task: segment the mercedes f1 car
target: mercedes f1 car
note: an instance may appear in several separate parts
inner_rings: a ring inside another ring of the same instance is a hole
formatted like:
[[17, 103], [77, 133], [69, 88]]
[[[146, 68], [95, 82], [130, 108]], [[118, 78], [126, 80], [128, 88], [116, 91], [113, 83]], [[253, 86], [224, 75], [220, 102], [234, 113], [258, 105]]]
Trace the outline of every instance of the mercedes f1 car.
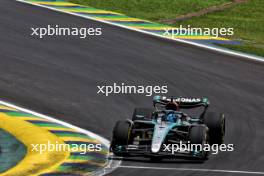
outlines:
[[[157, 158], [181, 156], [189, 156], [201, 159], [207, 159], [209, 153], [208, 151], [204, 151], [202, 147], [196, 147], [193, 151], [188, 148], [183, 149], [179, 147], [175, 151], [175, 146], [181, 144], [195, 144], [196, 146], [200, 146], [217, 144], [219, 145], [223, 143], [225, 132], [225, 118], [223, 113], [207, 112], [209, 106], [209, 102], [207, 98], [179, 98], [173, 97], [155, 96], [153, 99], [154, 110], [146, 108], [135, 108], [132, 118], [124, 121], [118, 121], [113, 130], [113, 134], [110, 149], [116, 156], [146, 156], [152, 158]], [[202, 111], [198, 115], [190, 116], [181, 110], [190, 109], [201, 107]]]

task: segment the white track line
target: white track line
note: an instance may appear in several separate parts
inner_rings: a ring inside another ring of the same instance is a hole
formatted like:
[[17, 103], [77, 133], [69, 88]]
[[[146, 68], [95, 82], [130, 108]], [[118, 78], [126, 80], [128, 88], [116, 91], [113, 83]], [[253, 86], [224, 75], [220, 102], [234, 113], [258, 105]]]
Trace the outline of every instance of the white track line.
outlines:
[[[59, 120], [49, 116], [41, 114], [31, 110], [23, 108], [13, 104], [0, 100], [0, 104], [14, 108], [20, 111], [34, 115], [48, 120], [52, 122], [54, 122], [70, 128], [73, 129], [77, 130], [77, 131], [85, 134], [92, 137], [92, 138], [96, 139], [101, 142], [108, 147], [109, 147], [110, 143], [108, 140], [94, 133], [78, 127], [70, 124], [66, 122]], [[118, 167], [121, 163], [121, 161], [115, 161], [115, 163], [113, 163], [113, 159], [112, 161], [111, 159], [106, 167], [109, 171], [103, 172], [101, 173], [103, 174], [96, 174], [99, 175], [103, 175], [110, 172]], [[110, 171], [109, 169], [111, 167]]]
[[211, 169], [204, 169], [188, 168], [173, 168], [157, 167], [152, 167], [136, 166], [119, 166], [119, 168], [123, 168], [138, 169], [144, 169], [159, 170], [163, 170], [180, 171], [187, 171], [204, 172], [210, 172], [227, 173], [244, 174], [251, 174], [260, 175], [264, 175], [264, 172], [245, 171], [233, 170], [227, 170]]
[[239, 52], [234, 51], [227, 49], [219, 48], [207, 45], [184, 40], [181, 39], [169, 38], [153, 33], [137, 29], [121, 25], [106, 21], [102, 20], [94, 19], [96, 18], [86, 16], [81, 14], [78, 14], [61, 10], [52, 7], [48, 7], [44, 5], [36, 4], [32, 2], [28, 2], [23, 0], [16, 0], [16, 1], [24, 3], [33, 5], [44, 8], [52, 10], [59, 12], [65, 13], [80, 17], [108, 24], [135, 31], [146, 34], [161, 38], [169, 40], [172, 40], [183, 43], [188, 44], [199, 47], [215, 51], [222, 53], [228, 54], [229, 55], [241, 57], [256, 61], [264, 62], [264, 57], [256, 56]]

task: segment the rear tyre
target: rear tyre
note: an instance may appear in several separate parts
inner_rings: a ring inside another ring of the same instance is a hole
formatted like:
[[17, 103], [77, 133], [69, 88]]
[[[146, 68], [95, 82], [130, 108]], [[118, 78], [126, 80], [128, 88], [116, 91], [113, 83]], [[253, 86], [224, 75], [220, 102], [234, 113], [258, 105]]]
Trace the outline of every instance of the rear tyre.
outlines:
[[206, 126], [202, 125], [197, 125], [199, 126], [193, 126], [190, 130], [189, 137], [190, 135], [190, 143], [193, 144], [200, 144], [196, 151], [192, 151], [193, 153], [193, 155], [197, 155], [201, 157], [201, 159], [205, 159], [207, 158], [209, 153], [208, 151], [204, 151], [203, 148], [205, 144], [208, 144], [208, 128]]
[[113, 136], [111, 146], [113, 153], [118, 156], [122, 156], [126, 155], [125, 151], [123, 151], [123, 146], [128, 145], [130, 139], [131, 131], [132, 128], [129, 122], [125, 121], [118, 121], [115, 126], [113, 132]]
[[204, 119], [204, 123], [209, 129], [209, 141], [210, 145], [216, 144], [220, 145], [224, 143], [225, 127], [225, 119], [224, 114], [220, 114], [213, 112], [209, 112], [205, 114]]
[[153, 110], [149, 108], [135, 108], [134, 111], [132, 118], [132, 121], [139, 120], [151, 120], [152, 118], [152, 114]]

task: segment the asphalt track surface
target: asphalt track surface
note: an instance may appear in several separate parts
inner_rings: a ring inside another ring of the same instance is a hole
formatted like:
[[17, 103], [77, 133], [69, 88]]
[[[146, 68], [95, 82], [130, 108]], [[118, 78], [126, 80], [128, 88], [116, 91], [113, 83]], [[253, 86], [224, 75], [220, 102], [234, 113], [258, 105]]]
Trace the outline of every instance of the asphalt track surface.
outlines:
[[[264, 171], [263, 165], [264, 161], [263, 149], [264, 143], [264, 93], [264, 70], [263, 64], [198, 48], [183, 44], [159, 39], [142, 34], [77, 17], [19, 3], [12, 0], [0, 0], [0, 98], [21, 106], [52, 116], [96, 133], [110, 139], [113, 126], [117, 120], [129, 118], [135, 106], [151, 106], [152, 98], [140, 95], [113, 95], [106, 97], [97, 93], [97, 85], [103, 85], [123, 82], [132, 85], [168, 85], [169, 95], [190, 96], [207, 96], [211, 102], [211, 109], [215, 111], [224, 112], [227, 118], [227, 126], [226, 143], [233, 143], [235, 147], [235, 152], [225, 152], [211, 156], [209, 160], [204, 163], [199, 163], [179, 160], [160, 163], [151, 163], [146, 160], [140, 159], [124, 161], [121, 165], [181, 168], [194, 168], [257, 171]], [[84, 39], [79, 39], [75, 37], [63, 37], [40, 39], [30, 37], [31, 27], [44, 26], [50, 24], [73, 27], [103, 27], [103, 36]], [[118, 176], [129, 175], [164, 175], [168, 176], [177, 175], [239, 175], [232, 173], [220, 173], [189, 171], [180, 171], [120, 168], [109, 174]]]

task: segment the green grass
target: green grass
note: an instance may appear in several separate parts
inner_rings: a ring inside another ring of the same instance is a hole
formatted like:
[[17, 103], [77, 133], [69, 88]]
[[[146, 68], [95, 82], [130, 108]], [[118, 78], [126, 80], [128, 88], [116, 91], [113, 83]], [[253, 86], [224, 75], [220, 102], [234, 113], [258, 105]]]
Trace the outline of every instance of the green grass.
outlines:
[[[183, 26], [191, 25], [191, 27], [200, 27], [219, 28], [223, 27], [228, 28], [234, 28], [234, 36], [230, 37], [233, 39], [242, 41], [242, 45], [223, 45], [225, 47], [236, 50], [259, 55], [264, 57], [264, 11], [263, 13], [264, 5], [264, 0], [249, 0], [249, 2], [235, 6], [220, 12], [216, 12], [199, 17], [195, 17], [191, 19], [173, 24], [172, 26], [184, 25]], [[157, 22], [163, 19], [172, 19], [180, 15], [196, 11], [213, 5], [222, 4], [231, 0], [68, 0], [75, 3], [87, 5], [101, 9], [119, 12], [130, 16]]]
[[186, 25], [190, 24], [193, 27], [207, 27], [212, 28], [216, 27], [220, 28], [223, 27], [230, 28], [230, 27], [234, 28], [234, 35], [230, 38], [242, 41], [242, 45], [224, 45], [225, 47], [236, 50], [250, 53], [262, 56], [264, 56], [264, 14], [263, 10], [264, 6], [264, 0], [251, 0], [247, 3], [238, 5], [229, 9], [219, 12], [217, 12], [200, 17], [195, 17], [189, 20], [182, 22], [175, 23], [174, 26], [182, 25]]
[[179, 15], [187, 13], [196, 11], [210, 6], [220, 4], [231, 0], [68, 0], [71, 2], [79, 4], [88, 5], [96, 8], [113, 11], [125, 14], [132, 17], [136, 17], [153, 21], [157, 21], [161, 19], [168, 19], [177, 17]]

